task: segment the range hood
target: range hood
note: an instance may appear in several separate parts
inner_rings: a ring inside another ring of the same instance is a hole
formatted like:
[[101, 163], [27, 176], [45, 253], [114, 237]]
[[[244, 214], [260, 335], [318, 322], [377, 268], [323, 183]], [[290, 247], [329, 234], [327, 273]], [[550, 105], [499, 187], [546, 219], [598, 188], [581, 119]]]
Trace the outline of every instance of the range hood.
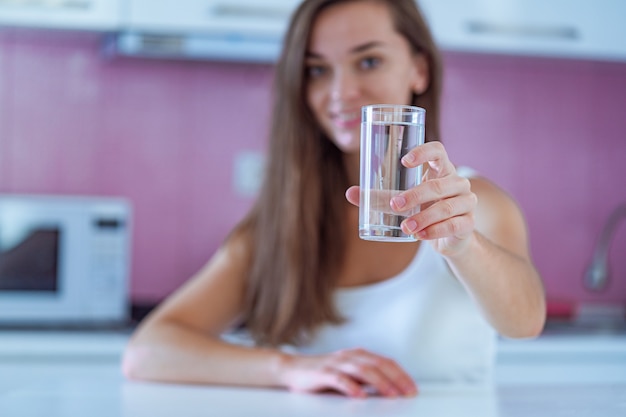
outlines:
[[234, 32], [220, 33], [193, 33], [185, 34], [169, 33], [151, 33], [131, 31], [126, 31], [112, 35], [106, 42], [108, 51], [119, 55], [128, 56], [175, 59], [233, 61], [267, 63], [275, 62], [279, 55], [282, 43], [282, 34], [261, 36]]
[[261, 2], [257, 0], [200, 0], [181, 2], [171, 2], [171, 0], [131, 0], [127, 20], [122, 26], [124, 30], [112, 35], [107, 44], [118, 54], [134, 56], [207, 60], [205, 59], [267, 63], [275, 62], [281, 50], [283, 37], [291, 14], [301, 0], [277, 0]]

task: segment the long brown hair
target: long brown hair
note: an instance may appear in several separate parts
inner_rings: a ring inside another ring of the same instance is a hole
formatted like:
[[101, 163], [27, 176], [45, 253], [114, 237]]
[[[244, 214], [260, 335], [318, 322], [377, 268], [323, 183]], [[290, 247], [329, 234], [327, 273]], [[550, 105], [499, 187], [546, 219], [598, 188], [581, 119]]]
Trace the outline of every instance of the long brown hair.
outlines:
[[407, 38], [416, 53], [423, 53], [429, 62], [430, 86], [423, 94], [413, 97], [413, 104], [427, 109], [426, 132], [428, 141], [439, 137], [439, 105], [441, 85], [441, 61], [428, 28], [413, 0], [305, 0], [294, 13], [284, 41], [283, 49], [275, 70], [273, 114], [266, 172], [257, 202], [248, 216], [236, 229], [235, 234], [244, 235], [249, 243], [249, 274], [246, 288], [243, 316], [246, 326], [259, 345], [275, 345], [304, 342], [321, 323], [340, 323], [342, 318], [334, 305], [332, 297], [345, 251], [345, 238], [341, 232], [346, 207], [344, 193], [349, 186], [341, 152], [324, 134], [306, 101], [305, 55], [313, 22], [320, 11], [331, 5], [348, 1], [381, 1], [389, 7], [398, 32]]

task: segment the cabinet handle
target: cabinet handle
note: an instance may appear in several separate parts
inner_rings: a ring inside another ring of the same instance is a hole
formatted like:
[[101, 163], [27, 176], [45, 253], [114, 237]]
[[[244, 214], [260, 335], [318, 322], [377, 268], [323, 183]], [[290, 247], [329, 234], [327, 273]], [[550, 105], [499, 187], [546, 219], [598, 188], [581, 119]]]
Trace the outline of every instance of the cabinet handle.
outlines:
[[93, 8], [94, 4], [93, 0], [33, 0], [26, 1], [20, 0], [0, 0], [0, 8], [8, 7], [12, 7], [24, 9], [58, 9], [87, 10]]
[[277, 6], [258, 4], [232, 4], [228, 2], [220, 2], [210, 7], [209, 12], [211, 17], [234, 18], [258, 18], [283, 21], [289, 17], [294, 8], [293, 7]]
[[512, 24], [477, 21], [468, 21], [466, 24], [466, 29], [469, 33], [479, 35], [512, 36], [522, 38], [528, 38], [573, 41], [578, 41], [581, 36], [577, 28], [570, 26], [564, 26], [560, 27], [554, 26], [546, 26], [519, 24]]

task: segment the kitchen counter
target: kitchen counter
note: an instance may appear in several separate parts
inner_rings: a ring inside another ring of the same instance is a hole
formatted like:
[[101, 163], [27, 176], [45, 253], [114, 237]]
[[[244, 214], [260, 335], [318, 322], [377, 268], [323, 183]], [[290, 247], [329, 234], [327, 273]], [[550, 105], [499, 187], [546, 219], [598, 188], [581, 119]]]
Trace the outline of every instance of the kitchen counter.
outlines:
[[119, 369], [120, 354], [129, 335], [122, 333], [0, 332], [0, 416], [92, 417], [227, 416], [296, 416], [300, 417], [315, 416], [427, 416], [500, 417], [523, 416], [581, 416], [624, 417], [626, 413], [626, 335], [597, 337], [547, 336], [531, 341], [501, 341], [494, 386], [441, 385], [420, 384], [420, 395], [410, 399], [394, 399], [374, 398], [356, 400], [334, 395], [294, 394], [279, 390], [214, 387], [134, 382], [125, 380]]

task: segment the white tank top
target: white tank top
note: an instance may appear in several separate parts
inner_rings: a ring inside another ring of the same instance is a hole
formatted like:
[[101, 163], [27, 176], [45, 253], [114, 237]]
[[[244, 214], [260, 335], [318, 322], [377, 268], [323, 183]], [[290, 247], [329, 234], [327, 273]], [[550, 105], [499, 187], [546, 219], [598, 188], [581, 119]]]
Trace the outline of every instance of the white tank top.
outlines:
[[454, 277], [443, 258], [427, 242], [423, 242], [411, 264], [399, 275], [378, 283], [357, 287], [341, 288], [336, 291], [334, 299], [339, 311], [346, 320], [342, 325], [323, 325], [309, 343], [303, 346], [289, 348], [289, 350], [306, 354], [316, 354], [333, 352], [342, 349], [360, 347], [396, 360], [417, 382], [487, 382], [491, 381], [495, 350], [496, 333], [481, 315], [478, 307], [458, 280]]

